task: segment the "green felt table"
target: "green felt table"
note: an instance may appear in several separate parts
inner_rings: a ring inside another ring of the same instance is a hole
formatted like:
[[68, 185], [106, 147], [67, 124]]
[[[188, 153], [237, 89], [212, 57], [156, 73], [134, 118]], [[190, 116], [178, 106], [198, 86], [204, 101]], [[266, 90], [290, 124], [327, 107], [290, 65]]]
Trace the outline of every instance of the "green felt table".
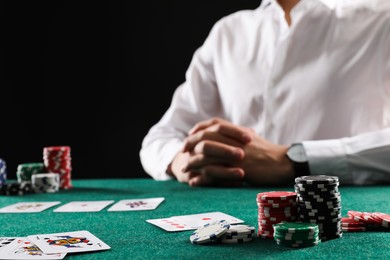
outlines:
[[[7, 237], [81, 230], [88, 230], [111, 246], [110, 250], [90, 253], [68, 254], [64, 259], [299, 259], [390, 259], [390, 231], [344, 233], [342, 238], [326, 241], [314, 247], [296, 249], [279, 246], [271, 239], [256, 238], [251, 242], [240, 244], [193, 245], [188, 238], [193, 231], [168, 232], [147, 222], [146, 219], [163, 218], [172, 216], [220, 211], [244, 220], [246, 224], [255, 226], [257, 231], [257, 213], [256, 196], [259, 192], [275, 190], [293, 191], [293, 187], [263, 188], [256, 187], [224, 188], [193, 188], [175, 181], [156, 181], [149, 179], [90, 179], [86, 180], [72, 180], [74, 188], [50, 194], [33, 194], [21, 196], [0, 196], [0, 208], [17, 202], [62, 201], [59, 205], [39, 213], [4, 213], [0, 215], [1, 226], [0, 235]], [[70, 201], [135, 199], [164, 197], [165, 201], [155, 210], [116, 212], [107, 212], [108, 207], [99, 212], [71, 213], [54, 213], [53, 209]], [[342, 212], [345, 217], [348, 210], [390, 212], [390, 186], [368, 186], [366, 187], [340, 187], [342, 198]]]

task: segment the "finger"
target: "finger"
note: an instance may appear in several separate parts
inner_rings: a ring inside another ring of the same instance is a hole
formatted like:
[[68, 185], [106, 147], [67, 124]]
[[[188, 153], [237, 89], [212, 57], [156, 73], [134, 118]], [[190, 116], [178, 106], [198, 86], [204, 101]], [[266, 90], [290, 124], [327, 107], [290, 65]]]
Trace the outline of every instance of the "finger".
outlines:
[[219, 164], [230, 165], [233, 163], [239, 163], [244, 157], [244, 151], [240, 148], [230, 146], [214, 142], [203, 142], [196, 146], [193, 152], [182, 169], [183, 172], [194, 170], [196, 170], [209, 164]]
[[240, 142], [245, 143], [250, 142], [252, 138], [247, 128], [237, 126], [225, 120], [220, 119], [216, 118], [218, 119], [212, 119], [207, 121], [201, 122], [194, 126], [194, 128], [190, 130], [189, 135], [192, 135], [200, 131], [212, 131], [217, 132], [228, 137], [235, 139]]
[[237, 128], [233, 129], [228, 127], [221, 126], [216, 129], [218, 127], [210, 128], [205, 131], [201, 131], [187, 137], [185, 141], [183, 146], [182, 151], [183, 152], [191, 151], [199, 142], [207, 140], [211, 140], [216, 141], [234, 146], [240, 147], [250, 141], [251, 137], [250, 138], [249, 132], [242, 131]]
[[185, 152], [193, 150], [196, 145], [203, 141], [212, 141], [217, 142], [228, 145], [238, 147], [242, 147], [243, 144], [234, 139], [231, 138], [220, 134], [215, 132], [207, 132], [209, 131], [203, 132], [203, 131], [195, 134], [191, 136], [188, 136], [185, 141], [181, 152]]
[[191, 135], [199, 131], [207, 128], [213, 125], [221, 123], [228, 123], [228, 121], [218, 118], [213, 118], [208, 120], [202, 121], [196, 124], [195, 125], [188, 133], [190, 135]]

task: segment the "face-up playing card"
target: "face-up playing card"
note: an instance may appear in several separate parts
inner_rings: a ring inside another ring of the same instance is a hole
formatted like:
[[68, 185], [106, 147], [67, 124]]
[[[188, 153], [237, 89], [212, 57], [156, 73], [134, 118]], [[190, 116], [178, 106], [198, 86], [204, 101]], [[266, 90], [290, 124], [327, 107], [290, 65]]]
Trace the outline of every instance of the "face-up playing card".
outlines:
[[76, 201], [70, 202], [54, 210], [54, 212], [95, 212], [100, 211], [106, 207], [114, 202], [114, 200], [108, 200], [104, 201]]
[[81, 231], [65, 232], [61, 233], [45, 234], [34, 235], [28, 236], [29, 240], [37, 245], [43, 252], [47, 254], [58, 253], [76, 253], [81, 252], [92, 251], [107, 250], [111, 248], [104, 242], [88, 231], [83, 230]]
[[55, 202], [21, 202], [17, 203], [4, 207], [0, 209], [0, 213], [28, 213], [39, 212], [43, 211], [60, 203], [62, 203], [58, 201], [53, 201]]
[[207, 213], [193, 214], [187, 215], [168, 217], [170, 218], [152, 219], [146, 220], [146, 221], [159, 227], [167, 231], [181, 231], [198, 229], [199, 228], [210, 222], [220, 220], [227, 220], [230, 224], [234, 224], [243, 223], [244, 221], [242, 220], [222, 212], [209, 212]]
[[2, 249], [8, 245], [13, 241], [16, 239], [20, 238], [18, 237], [0, 237], [0, 253]]
[[0, 259], [63, 259], [66, 255], [66, 253], [62, 253], [48, 254], [43, 253], [36, 245], [26, 238], [20, 237], [21, 238], [16, 238], [10, 243], [3, 247], [3, 249], [0, 249]]
[[149, 210], [153, 210], [157, 208], [164, 200], [165, 198], [161, 197], [159, 198], [155, 198], [135, 199], [121, 200], [108, 209], [108, 211], [130, 211]]

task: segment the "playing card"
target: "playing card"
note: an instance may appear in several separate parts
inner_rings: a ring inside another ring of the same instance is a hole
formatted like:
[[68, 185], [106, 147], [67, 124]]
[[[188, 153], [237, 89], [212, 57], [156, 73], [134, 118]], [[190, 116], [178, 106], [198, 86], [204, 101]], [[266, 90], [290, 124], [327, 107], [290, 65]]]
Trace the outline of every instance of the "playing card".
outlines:
[[20, 237], [15, 239], [10, 243], [3, 247], [3, 249], [0, 249], [0, 259], [63, 259], [66, 255], [66, 253], [45, 254], [33, 243], [24, 237]]
[[159, 198], [153, 198], [135, 199], [121, 200], [109, 208], [108, 211], [129, 211], [148, 210], [153, 210], [157, 208], [164, 200], [165, 198], [161, 197]]
[[106, 207], [114, 202], [114, 200], [107, 200], [105, 201], [76, 201], [70, 202], [61, 206], [54, 210], [54, 212], [95, 212], [100, 211]]
[[159, 227], [165, 230], [170, 232], [175, 231], [179, 231], [192, 230], [197, 229], [203, 226], [207, 223], [218, 220], [227, 220], [230, 224], [234, 224], [243, 223], [244, 221], [242, 220], [222, 212], [208, 212], [206, 213], [194, 214], [177, 216], [169, 217], [170, 218], [152, 219], [146, 220], [146, 221]]
[[43, 211], [60, 203], [62, 203], [58, 201], [53, 201], [55, 202], [21, 202], [9, 205], [0, 209], [0, 213], [26, 213], [39, 212]]
[[56, 253], [76, 253], [81, 252], [92, 251], [107, 250], [111, 248], [104, 242], [88, 231], [84, 230], [80, 231], [66, 232], [61, 233], [45, 234], [41, 234], [28, 236], [29, 240], [37, 245], [43, 252], [47, 254]]
[[18, 237], [0, 237], [0, 253], [2, 249], [8, 245], [13, 241], [16, 239], [20, 238]]

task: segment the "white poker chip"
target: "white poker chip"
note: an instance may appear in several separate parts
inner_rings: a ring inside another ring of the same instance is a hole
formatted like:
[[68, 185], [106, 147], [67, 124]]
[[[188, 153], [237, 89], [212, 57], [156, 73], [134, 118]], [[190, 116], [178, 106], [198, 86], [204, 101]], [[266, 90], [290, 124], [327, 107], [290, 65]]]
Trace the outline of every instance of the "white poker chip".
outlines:
[[255, 227], [253, 226], [241, 224], [236, 224], [238, 225], [230, 225], [230, 228], [226, 231], [225, 235], [234, 236], [240, 236], [252, 234], [255, 232]]
[[246, 238], [230, 239], [221, 239], [221, 243], [230, 244], [240, 243], [244, 243], [252, 241], [253, 239], [251, 236], [250, 238]]
[[206, 224], [202, 227], [193, 232], [190, 238], [191, 243], [196, 244], [202, 244], [210, 242], [215, 241], [224, 234], [226, 233], [230, 226], [229, 222], [225, 220], [220, 220], [212, 222]]

